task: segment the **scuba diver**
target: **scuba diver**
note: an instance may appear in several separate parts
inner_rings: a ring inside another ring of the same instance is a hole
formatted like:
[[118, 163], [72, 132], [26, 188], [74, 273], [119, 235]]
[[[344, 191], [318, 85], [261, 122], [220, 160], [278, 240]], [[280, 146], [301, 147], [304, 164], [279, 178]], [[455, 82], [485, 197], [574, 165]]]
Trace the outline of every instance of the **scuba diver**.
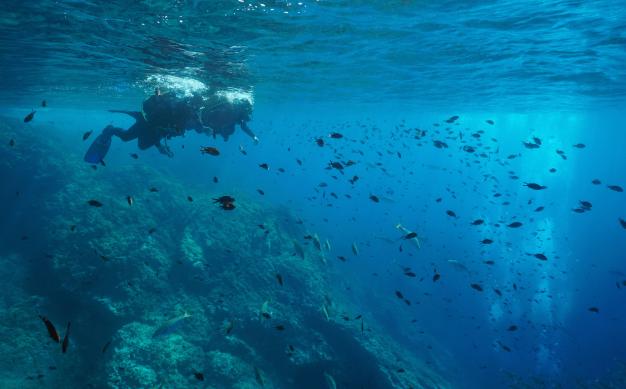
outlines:
[[125, 142], [137, 139], [139, 149], [144, 150], [154, 146], [163, 154], [172, 157], [173, 153], [166, 144], [166, 140], [183, 135], [188, 130], [192, 129], [199, 133], [203, 133], [214, 136], [221, 135], [226, 142], [231, 134], [234, 134], [236, 124], [258, 144], [258, 138], [247, 125], [252, 112], [252, 104], [246, 99], [228, 99], [226, 96], [215, 94], [205, 100], [199, 95], [188, 97], [180, 98], [171, 93], [162, 94], [158, 88], [153, 95], [142, 103], [143, 112], [116, 110], [110, 110], [109, 112], [127, 114], [135, 119], [135, 123], [126, 130], [109, 124], [93, 142], [84, 156], [84, 160], [89, 163], [96, 164], [102, 162], [109, 150], [113, 135]]

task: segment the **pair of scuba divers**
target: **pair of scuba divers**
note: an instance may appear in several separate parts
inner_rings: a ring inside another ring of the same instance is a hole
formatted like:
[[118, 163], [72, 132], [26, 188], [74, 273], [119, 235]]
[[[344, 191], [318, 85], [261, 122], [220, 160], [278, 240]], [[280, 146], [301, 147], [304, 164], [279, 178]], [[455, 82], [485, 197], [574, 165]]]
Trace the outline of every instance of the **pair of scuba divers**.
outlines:
[[234, 133], [236, 124], [257, 143], [258, 139], [246, 123], [251, 119], [252, 105], [248, 99], [229, 99], [224, 96], [215, 94], [205, 100], [200, 96], [185, 97], [181, 98], [169, 93], [161, 94], [157, 88], [154, 95], [143, 102], [143, 112], [115, 110], [109, 112], [122, 113], [129, 115], [135, 119], [135, 123], [128, 129], [124, 129], [110, 125], [104, 128], [102, 132], [93, 142], [86, 153], [84, 159], [88, 163], [97, 164], [103, 161], [110, 147], [113, 135], [125, 142], [137, 139], [139, 149], [144, 150], [154, 146], [163, 154], [173, 156], [172, 152], [163, 140], [182, 135], [187, 131], [192, 129], [199, 133], [203, 133], [214, 136], [221, 135], [225, 141]]

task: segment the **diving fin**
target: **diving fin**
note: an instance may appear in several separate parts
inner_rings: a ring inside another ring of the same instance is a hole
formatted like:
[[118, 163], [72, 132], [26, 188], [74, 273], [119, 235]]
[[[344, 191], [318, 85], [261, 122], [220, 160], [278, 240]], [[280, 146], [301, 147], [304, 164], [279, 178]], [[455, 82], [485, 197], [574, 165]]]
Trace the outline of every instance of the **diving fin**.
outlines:
[[111, 145], [112, 137], [113, 133], [111, 131], [107, 131], [108, 126], [93, 142], [87, 151], [83, 160], [91, 164], [97, 164], [102, 162], [108, 152]]

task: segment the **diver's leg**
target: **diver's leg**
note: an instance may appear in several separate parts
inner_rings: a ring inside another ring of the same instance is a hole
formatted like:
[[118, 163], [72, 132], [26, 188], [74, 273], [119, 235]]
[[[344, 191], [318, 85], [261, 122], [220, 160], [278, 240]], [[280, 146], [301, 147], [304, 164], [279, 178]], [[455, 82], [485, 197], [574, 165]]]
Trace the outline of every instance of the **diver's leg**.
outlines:
[[127, 142], [138, 138], [138, 134], [139, 132], [136, 124], [127, 129], [127, 130], [109, 125], [102, 131], [104, 135], [105, 131], [111, 134], [116, 136], [123, 141]]

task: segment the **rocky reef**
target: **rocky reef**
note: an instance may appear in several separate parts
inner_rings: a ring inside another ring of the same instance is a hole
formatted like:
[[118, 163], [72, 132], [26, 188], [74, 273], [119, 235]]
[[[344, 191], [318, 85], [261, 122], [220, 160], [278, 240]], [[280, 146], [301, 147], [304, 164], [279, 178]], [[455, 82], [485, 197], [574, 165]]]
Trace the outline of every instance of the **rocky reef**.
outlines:
[[[286, 208], [262, 206], [241, 193], [227, 193], [236, 198], [236, 209], [227, 212], [214, 204], [212, 199], [224, 195], [205, 188], [184, 186], [174, 178], [137, 160], [122, 166], [88, 166], [77, 153], [59, 150], [69, 141], [61, 136], [36, 136], [53, 129], [38, 125], [26, 128], [19, 122], [3, 117], [0, 121], [0, 170], [3, 208], [0, 276], [5, 289], [0, 300], [0, 325], [4, 334], [0, 347], [0, 386], [6, 388], [48, 387], [169, 388], [207, 387], [212, 388], [429, 388], [450, 386], [441, 376], [378, 328], [378, 324], [343, 295], [332, 268], [324, 261], [324, 252], [302, 238], [310, 232]], [[48, 335], [39, 314], [49, 317], [63, 336], [67, 322], [72, 321], [70, 345], [66, 354]]]

